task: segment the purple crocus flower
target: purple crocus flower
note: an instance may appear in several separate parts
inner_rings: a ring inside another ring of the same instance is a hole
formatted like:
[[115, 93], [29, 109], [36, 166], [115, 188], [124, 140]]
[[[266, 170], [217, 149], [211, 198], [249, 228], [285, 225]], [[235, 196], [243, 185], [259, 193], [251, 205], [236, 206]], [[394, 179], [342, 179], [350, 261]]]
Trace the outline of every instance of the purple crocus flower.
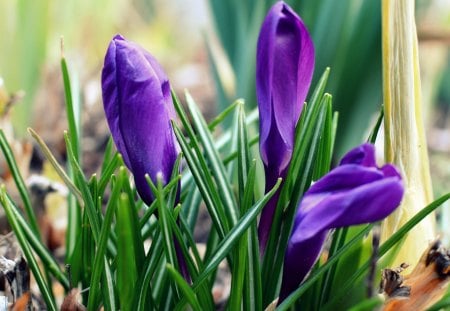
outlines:
[[[256, 86], [260, 120], [260, 154], [265, 167], [266, 183], [266, 191], [270, 190], [275, 184], [279, 177], [285, 177], [293, 152], [295, 128], [311, 83], [314, 66], [314, 47], [310, 36], [302, 20], [286, 3], [279, 1], [269, 11], [261, 27], [257, 47]], [[278, 198], [276, 194], [262, 211], [259, 227], [260, 250], [264, 250], [266, 244]]]
[[341, 161], [339, 166], [332, 170], [312, 185], [304, 195], [297, 212], [291, 236], [289, 240], [285, 256], [283, 277], [280, 295], [280, 302], [299, 286], [314, 264], [320, 253], [328, 232], [330, 229], [378, 221], [386, 217], [398, 207], [403, 197], [404, 189], [400, 174], [393, 165], [387, 164], [380, 168], [376, 166], [374, 145], [364, 144], [348, 152]]
[[[164, 184], [169, 181], [179, 152], [179, 147], [172, 128], [171, 120], [176, 118], [171, 95], [170, 85], [167, 77], [159, 64], [153, 56], [135, 43], [128, 41], [120, 35], [115, 35], [108, 48], [102, 73], [102, 88], [104, 108], [113, 139], [126, 164], [134, 176], [137, 191], [144, 202], [149, 205], [153, 200], [153, 195], [145, 177], [147, 173], [153, 182], [157, 183], [157, 175], [161, 177]], [[175, 240], [175, 248], [182, 275], [189, 283], [191, 279], [188, 272], [186, 263], [177, 240]]]
[[175, 119], [175, 115], [168, 78], [154, 57], [138, 45], [125, 39], [117, 34], [112, 40], [108, 48], [102, 73], [102, 85], [104, 108], [113, 139], [127, 166], [133, 173], [137, 190], [144, 202], [149, 205], [154, 199], [144, 174], [148, 174], [155, 184], [157, 180], [157, 174], [160, 173], [165, 184], [169, 181], [179, 150], [173, 131], [170, 120]]

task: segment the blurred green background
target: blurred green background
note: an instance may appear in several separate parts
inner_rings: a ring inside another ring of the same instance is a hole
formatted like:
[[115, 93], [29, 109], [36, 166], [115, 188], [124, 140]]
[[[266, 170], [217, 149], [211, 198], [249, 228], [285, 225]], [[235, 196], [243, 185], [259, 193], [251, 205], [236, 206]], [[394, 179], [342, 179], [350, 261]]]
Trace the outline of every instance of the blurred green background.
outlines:
[[[108, 0], [64, 0], [9, 0], [0, 2], [0, 35], [1, 41], [0, 76], [9, 92], [24, 90], [26, 95], [21, 103], [13, 109], [14, 126], [19, 137], [23, 136], [27, 127], [59, 129], [56, 121], [60, 114], [56, 113], [54, 117], [44, 118], [49, 111], [63, 108], [63, 85], [59, 70], [60, 38], [64, 37], [64, 53], [69, 62], [72, 76], [76, 77], [75, 87], [87, 114], [98, 112], [94, 107], [101, 107], [100, 75], [104, 54], [109, 41], [114, 34], [119, 33], [130, 39], [138, 42], [153, 53], [167, 70], [173, 86], [176, 90], [189, 89], [207, 115], [214, 115], [239, 96], [245, 98], [249, 109], [255, 107], [254, 66], [256, 41], [261, 21], [274, 0]], [[336, 151], [336, 156], [365, 139], [371, 120], [375, 118], [381, 104], [380, 19], [381, 1], [348, 0], [344, 1], [326, 0], [288, 0], [289, 4], [302, 16], [312, 35], [316, 49], [315, 80], [328, 65], [332, 69], [328, 89], [333, 96], [335, 109], [340, 112]], [[445, 0], [417, 1], [417, 16], [421, 55], [423, 94], [431, 148], [440, 153], [450, 153], [449, 123], [450, 81], [449, 49], [450, 35], [450, 2]]]

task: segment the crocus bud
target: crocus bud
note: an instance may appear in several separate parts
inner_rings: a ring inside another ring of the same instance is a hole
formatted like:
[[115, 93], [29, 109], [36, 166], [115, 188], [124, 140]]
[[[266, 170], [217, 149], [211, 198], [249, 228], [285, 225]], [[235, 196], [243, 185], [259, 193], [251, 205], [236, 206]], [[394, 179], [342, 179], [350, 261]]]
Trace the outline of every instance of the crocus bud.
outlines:
[[[422, 117], [420, 81], [417, 35], [415, 24], [414, 1], [406, 0], [398, 0], [394, 1], [382, 0], [382, 28], [383, 44], [382, 48], [383, 62], [383, 83], [385, 138], [385, 160], [395, 164], [399, 169], [404, 179], [405, 185], [405, 195], [400, 208], [383, 222], [380, 240], [384, 241], [433, 200], [426, 141]], [[431, 214], [415, 226], [408, 234], [391, 266], [397, 266], [404, 262], [415, 265], [428, 245], [435, 239], [434, 214]]]
[[330, 229], [378, 221], [389, 215], [400, 204], [404, 191], [401, 176], [393, 165], [387, 164], [380, 168], [376, 166], [374, 146], [370, 144], [364, 144], [348, 152], [341, 161], [339, 166], [332, 170], [312, 185], [304, 195], [297, 212], [285, 256], [283, 276], [279, 302], [283, 300], [299, 286], [312, 267], [321, 252], [327, 234]]
[[[266, 185], [266, 190], [272, 189], [279, 177], [285, 177], [293, 152], [295, 129], [298, 120], [311, 82], [314, 66], [314, 46], [309, 34], [302, 20], [288, 5], [281, 1], [272, 6], [262, 25], [257, 45], [256, 74], [256, 86], [260, 123], [260, 154], [265, 167]], [[275, 195], [263, 210], [260, 221], [259, 230], [260, 245], [264, 248], [270, 229], [278, 195]]]
[[154, 57], [138, 45], [125, 39], [119, 35], [115, 35], [108, 48], [102, 73], [102, 86], [104, 109], [113, 139], [127, 166], [133, 173], [137, 190], [144, 202], [150, 204], [154, 199], [145, 177], [147, 173], [155, 184], [157, 181], [157, 177], [159, 173], [164, 184], [169, 181], [179, 150], [172, 128], [171, 121], [175, 116], [169, 81], [162, 69]]

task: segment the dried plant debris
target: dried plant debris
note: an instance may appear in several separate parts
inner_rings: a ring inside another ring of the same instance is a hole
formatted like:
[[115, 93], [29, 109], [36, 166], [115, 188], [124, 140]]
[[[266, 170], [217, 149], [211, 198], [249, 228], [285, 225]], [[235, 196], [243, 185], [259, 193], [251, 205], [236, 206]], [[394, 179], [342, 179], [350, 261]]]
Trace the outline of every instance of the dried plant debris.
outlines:
[[394, 269], [383, 269], [382, 274], [382, 278], [380, 284], [380, 293], [385, 293], [388, 297], [397, 299], [408, 298], [410, 295], [411, 287], [404, 285], [404, 277], [400, 273], [410, 266], [406, 263], [402, 263], [400, 266]]
[[5, 235], [0, 235], [0, 257], [5, 257], [11, 259], [15, 259], [21, 257], [22, 254], [20, 246], [13, 232], [11, 232]]
[[384, 311], [424, 310], [438, 301], [445, 293], [450, 280], [450, 252], [442, 246], [441, 242], [437, 240], [425, 251], [417, 265], [409, 275], [403, 276], [400, 274], [409, 266], [403, 263], [400, 267], [393, 269], [384, 269], [382, 272], [382, 279], [380, 285], [380, 291], [384, 293], [387, 298], [383, 308]]
[[[24, 299], [21, 298], [29, 294], [30, 286], [30, 275], [28, 266], [26, 262], [22, 256], [17, 260], [11, 260], [6, 258], [2, 256], [0, 259], [0, 270], [3, 274], [8, 282], [11, 291], [13, 304], [16, 304], [16, 302], [20, 301], [19, 304], [22, 304]], [[30, 301], [28, 298], [28, 302]]]
[[7, 306], [9, 310], [42, 310], [45, 306], [42, 300], [31, 293], [30, 288], [30, 273], [28, 265], [24, 258], [21, 256], [14, 260], [9, 259], [3, 256], [0, 256], [0, 274], [2, 278], [0, 281], [1, 285], [0, 292], [0, 310], [7, 310], [3, 307]]
[[80, 303], [79, 302], [78, 300], [80, 296], [80, 290], [76, 288], [73, 288], [70, 292], [65, 298], [61, 306], [60, 310], [63, 311], [85, 311], [86, 307]]
[[68, 191], [67, 187], [60, 183], [52, 180], [42, 175], [32, 175], [27, 179], [27, 183], [30, 193], [33, 207], [37, 216], [41, 234], [46, 245], [51, 252], [54, 252], [64, 245], [65, 239], [65, 233], [67, 226], [67, 199]]

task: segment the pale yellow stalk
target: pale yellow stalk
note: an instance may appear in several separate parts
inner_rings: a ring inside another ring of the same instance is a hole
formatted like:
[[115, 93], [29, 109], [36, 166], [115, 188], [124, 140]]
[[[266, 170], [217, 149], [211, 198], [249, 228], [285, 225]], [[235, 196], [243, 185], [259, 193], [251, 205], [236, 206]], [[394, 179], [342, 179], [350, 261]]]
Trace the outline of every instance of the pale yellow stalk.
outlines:
[[[382, 46], [383, 68], [383, 91], [385, 115], [385, 161], [396, 165], [402, 173], [405, 187], [405, 194], [400, 207], [382, 223], [382, 242], [388, 238], [420, 210], [432, 201], [432, 191], [426, 141], [422, 116], [419, 63], [418, 54], [418, 44], [414, 13], [414, 0], [382, 0]], [[427, 246], [435, 237], [435, 226], [434, 215], [430, 215], [415, 227], [409, 234], [394, 261], [393, 265], [398, 265], [404, 261], [414, 266]]]

